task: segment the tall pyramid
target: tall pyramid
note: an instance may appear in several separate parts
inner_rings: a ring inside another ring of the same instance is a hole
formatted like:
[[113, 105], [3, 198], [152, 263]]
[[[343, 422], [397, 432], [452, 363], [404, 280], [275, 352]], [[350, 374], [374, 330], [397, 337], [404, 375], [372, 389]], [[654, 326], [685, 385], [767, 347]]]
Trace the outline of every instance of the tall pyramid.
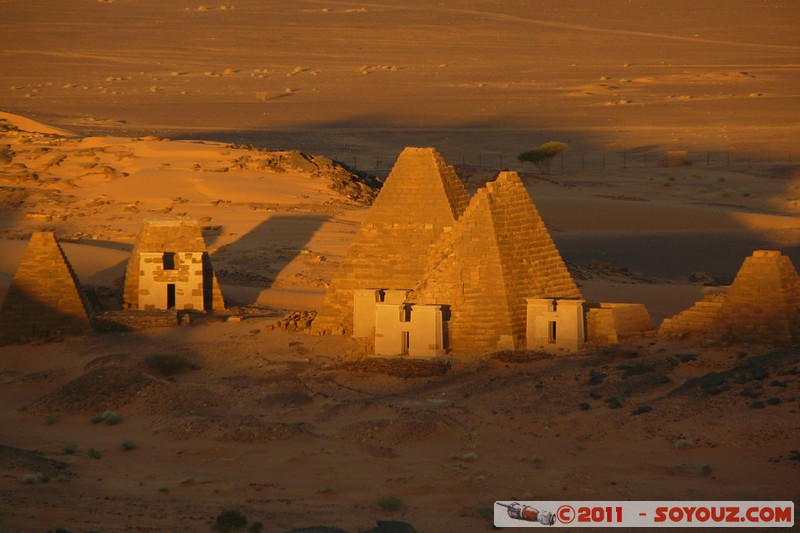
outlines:
[[691, 333], [697, 334], [711, 341], [744, 342], [784, 345], [800, 342], [800, 278], [790, 259], [779, 252], [760, 250], [746, 258], [727, 293], [708, 297], [691, 308], [671, 318], [665, 319], [658, 333], [667, 336]]
[[469, 196], [453, 168], [447, 165], [436, 149], [408, 147], [401, 153], [334, 277], [325, 297], [322, 309], [313, 323], [313, 331], [343, 333], [353, 330], [353, 290], [358, 289], [376, 288], [389, 289], [414, 289], [424, 276], [427, 256], [442, 234], [450, 229], [469, 203]]
[[[143, 293], [155, 288], [154, 283], [166, 283], [170, 281], [187, 282], [193, 283], [191, 292], [200, 291], [200, 305], [192, 308], [199, 310], [223, 310], [226, 306], [199, 226], [195, 220], [187, 219], [166, 219], [164, 220], [147, 220], [134, 246], [126, 269], [124, 295], [125, 307], [131, 309], [144, 309], [145, 305], [140, 305], [140, 299]], [[159, 269], [155, 265], [162, 262], [163, 254], [172, 254], [172, 261], [179, 263], [172, 274], [166, 265]], [[155, 271], [149, 273], [143, 270], [143, 266], [148, 266]], [[159, 309], [166, 308], [166, 292], [163, 306], [155, 306]], [[150, 279], [146, 279], [144, 274], [150, 274]], [[143, 286], [144, 282], [149, 284], [147, 288]]]
[[450, 349], [473, 351], [521, 347], [525, 338], [527, 298], [581, 298], [581, 294], [566, 267], [523, 183], [516, 172], [501, 172], [496, 179], [478, 191], [452, 231], [446, 234], [428, 257], [424, 280], [418, 285], [410, 299], [418, 303], [448, 305], [450, 310], [448, 329]]
[[48, 337], [58, 332], [71, 334], [87, 332], [92, 329], [93, 312], [74, 272], [52, 232], [35, 232], [32, 236], [0, 309], [0, 341], [13, 342], [25, 338]]

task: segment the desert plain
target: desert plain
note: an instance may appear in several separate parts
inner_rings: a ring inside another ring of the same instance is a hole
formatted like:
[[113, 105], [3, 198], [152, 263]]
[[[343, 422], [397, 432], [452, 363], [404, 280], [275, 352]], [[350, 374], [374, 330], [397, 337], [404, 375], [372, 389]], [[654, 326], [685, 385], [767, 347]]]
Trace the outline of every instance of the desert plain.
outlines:
[[[780, 250], [800, 266], [800, 42], [796, 30], [800, 9], [795, 2], [706, 1], [702, 2], [474, 1], [451, 2], [237, 1], [227, 4], [119, 0], [3, 2], [0, 9], [0, 302], [5, 296], [32, 231], [53, 230], [82, 284], [102, 309], [119, 309], [126, 262], [144, 219], [188, 217], [199, 221], [229, 309], [182, 326], [0, 346], [0, 531], [210, 531], [219, 512], [235, 508], [269, 532], [321, 525], [362, 532], [382, 520], [398, 520], [430, 532], [489, 531], [494, 500], [795, 500], [800, 492], [800, 359], [795, 348], [752, 345], [710, 346], [696, 339], [636, 338], [619, 346], [559, 357], [526, 352], [449, 355], [433, 362], [368, 358], [363, 341], [274, 328], [284, 317], [318, 310], [333, 275], [397, 155], [406, 146], [434, 146], [473, 192], [504, 167], [518, 170], [587, 301], [644, 302], [656, 325], [730, 283], [745, 258], [758, 249]], [[570, 145], [546, 176], [516, 160], [517, 153], [554, 139]], [[147, 356], [178, 355], [192, 366], [165, 377]], [[665, 166], [668, 151], [687, 151], [686, 165]], [[108, 410], [120, 416], [118, 423], [91, 422]]]

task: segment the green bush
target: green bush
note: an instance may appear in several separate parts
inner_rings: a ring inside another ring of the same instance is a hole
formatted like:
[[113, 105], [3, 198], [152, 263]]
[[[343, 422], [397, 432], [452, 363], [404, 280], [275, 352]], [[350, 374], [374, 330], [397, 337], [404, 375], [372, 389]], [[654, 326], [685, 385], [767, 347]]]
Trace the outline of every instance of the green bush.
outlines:
[[78, 449], [77, 445], [73, 443], [70, 443], [63, 446], [62, 450], [65, 454], [72, 455], [76, 453]]
[[121, 446], [122, 450], [125, 451], [130, 451], [134, 450], [139, 447], [138, 446], [134, 441], [127, 439], [122, 441]]
[[90, 448], [87, 453], [87, 456], [98, 461], [102, 456], [101, 452], [93, 448]]
[[523, 152], [518, 155], [518, 159], [521, 163], [530, 162], [543, 174], [549, 173], [552, 161], [555, 156], [565, 150], [568, 146], [566, 143], [555, 141], [545, 143], [534, 149]]
[[248, 521], [244, 514], [240, 511], [231, 509], [221, 512], [216, 518], [212, 530], [218, 533], [223, 533], [234, 532], [242, 529], [247, 526]]
[[147, 356], [144, 361], [147, 367], [163, 376], [172, 376], [178, 374], [187, 370], [195, 368], [195, 364], [190, 359], [183, 355], [174, 353], [162, 353]]
[[396, 511], [402, 507], [402, 502], [400, 498], [394, 495], [389, 496], [385, 497], [378, 501], [378, 505], [382, 510], [387, 511]]
[[109, 425], [116, 425], [122, 422], [123, 418], [121, 415], [117, 414], [112, 411], [106, 411], [101, 415], [96, 416], [90, 419], [90, 422], [95, 425], [105, 421]]

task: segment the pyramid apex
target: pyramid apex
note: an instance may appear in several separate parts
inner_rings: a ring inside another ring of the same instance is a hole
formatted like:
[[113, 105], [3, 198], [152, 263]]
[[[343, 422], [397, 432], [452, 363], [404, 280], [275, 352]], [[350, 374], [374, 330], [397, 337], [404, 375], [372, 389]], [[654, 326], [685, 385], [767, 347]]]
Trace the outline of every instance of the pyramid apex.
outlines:
[[753, 252], [752, 257], [779, 257], [782, 255], [780, 251], [770, 250], [757, 250]]

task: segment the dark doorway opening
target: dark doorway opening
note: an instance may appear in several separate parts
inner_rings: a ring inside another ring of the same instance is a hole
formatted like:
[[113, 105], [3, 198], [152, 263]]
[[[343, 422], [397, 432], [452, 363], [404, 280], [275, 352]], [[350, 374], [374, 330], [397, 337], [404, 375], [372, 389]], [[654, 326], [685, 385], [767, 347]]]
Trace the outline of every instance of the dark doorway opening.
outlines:
[[167, 309], [174, 309], [176, 304], [176, 295], [175, 284], [167, 284]]

